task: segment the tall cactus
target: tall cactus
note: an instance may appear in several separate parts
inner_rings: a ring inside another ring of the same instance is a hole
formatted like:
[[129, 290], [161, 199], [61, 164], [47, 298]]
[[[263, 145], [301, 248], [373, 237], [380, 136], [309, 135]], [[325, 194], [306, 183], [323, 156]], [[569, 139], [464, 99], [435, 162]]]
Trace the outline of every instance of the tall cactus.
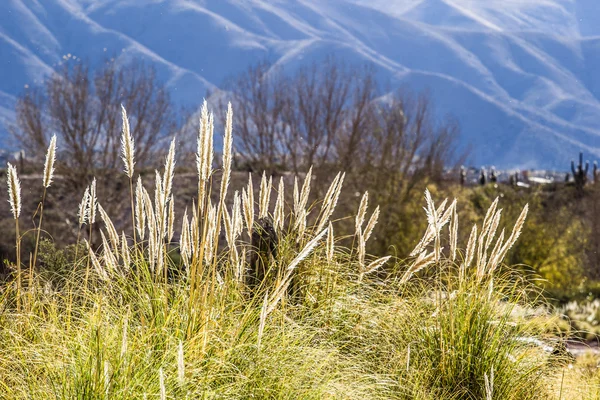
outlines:
[[466, 171], [464, 166], [461, 166], [460, 169], [460, 182], [461, 186], [464, 186], [466, 182]]
[[495, 183], [497, 182], [497, 177], [496, 173], [495, 168], [496, 167], [492, 166], [490, 171], [489, 178], [490, 182]]
[[587, 175], [589, 168], [589, 161], [586, 161], [585, 168], [583, 166], [583, 154], [584, 153], [580, 152], [579, 157], [579, 165], [575, 169], [575, 163], [572, 159], [571, 164], [571, 169], [574, 177], [575, 185], [578, 191], [582, 191], [587, 181]]

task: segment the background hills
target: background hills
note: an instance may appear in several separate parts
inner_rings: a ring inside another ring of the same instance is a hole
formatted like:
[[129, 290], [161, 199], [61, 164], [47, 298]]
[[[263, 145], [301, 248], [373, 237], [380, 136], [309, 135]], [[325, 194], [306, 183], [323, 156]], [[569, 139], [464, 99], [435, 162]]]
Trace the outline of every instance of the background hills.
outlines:
[[[135, 58], [153, 63], [179, 105], [190, 106], [198, 104], [208, 91], [214, 94], [227, 78], [244, 71], [250, 65], [266, 59], [288, 71], [310, 62], [317, 62], [332, 54], [350, 64], [373, 63], [379, 78], [391, 90], [404, 85], [417, 90], [428, 89], [441, 116], [451, 112], [459, 121], [462, 128], [461, 146], [472, 148], [470, 162], [476, 165], [494, 165], [500, 168], [568, 168], [568, 163], [582, 149], [589, 158], [600, 157], [600, 4], [595, 0], [300, 0], [292, 1], [214, 0], [3, 0], [0, 11], [0, 122], [4, 126], [13, 120], [15, 99], [22, 91], [39, 84], [52, 70], [63, 63], [85, 59], [94, 64], [112, 56], [123, 62]], [[0, 130], [0, 147], [10, 146], [6, 128]]]

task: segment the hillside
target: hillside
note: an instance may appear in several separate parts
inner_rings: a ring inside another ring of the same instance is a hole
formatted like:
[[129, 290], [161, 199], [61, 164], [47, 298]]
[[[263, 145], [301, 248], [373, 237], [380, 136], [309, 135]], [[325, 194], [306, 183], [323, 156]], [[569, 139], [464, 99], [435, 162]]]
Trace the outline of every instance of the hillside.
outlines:
[[[123, 61], [137, 57], [153, 62], [179, 104], [197, 105], [208, 89], [214, 92], [229, 77], [245, 69], [249, 64], [267, 59], [289, 71], [306, 62], [318, 61], [333, 53], [351, 63], [374, 62], [380, 78], [392, 88], [407, 85], [416, 89], [430, 89], [441, 116], [449, 112], [457, 117], [463, 128], [462, 145], [471, 147], [472, 164], [495, 165], [500, 168], [527, 167], [564, 169], [580, 149], [600, 158], [600, 79], [596, 78], [600, 62], [600, 5], [594, 0], [362, 0], [300, 1], [210, 0], [4, 0], [0, 17], [0, 118], [4, 124], [12, 122], [15, 98], [22, 90], [40, 83], [51, 70], [62, 63], [86, 59], [93, 63], [114, 56]], [[0, 137], [0, 143], [8, 143], [7, 136]]]

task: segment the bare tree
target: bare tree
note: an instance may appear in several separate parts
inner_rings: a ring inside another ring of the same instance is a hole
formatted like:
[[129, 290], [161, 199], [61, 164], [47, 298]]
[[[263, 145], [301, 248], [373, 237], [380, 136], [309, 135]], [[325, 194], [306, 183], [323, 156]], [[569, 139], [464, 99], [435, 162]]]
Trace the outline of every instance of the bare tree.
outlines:
[[35, 156], [43, 156], [51, 134], [57, 133], [60, 138], [59, 162], [63, 172], [75, 185], [84, 185], [91, 174], [103, 175], [119, 167], [119, 152], [121, 128], [120, 105], [124, 105], [130, 117], [131, 132], [136, 142], [136, 157], [138, 165], [146, 165], [152, 162], [152, 153], [162, 138], [172, 133], [176, 126], [173, 109], [168, 93], [157, 78], [154, 69], [140, 63], [120, 65], [108, 61], [93, 73], [85, 62], [65, 66], [47, 79], [43, 87], [26, 91], [17, 101], [16, 114], [16, 125], [9, 129], [23, 147]]
[[268, 63], [264, 62], [250, 68], [244, 73], [235, 79], [230, 80], [225, 86], [232, 93], [235, 110], [234, 117], [234, 125], [237, 139], [234, 143], [237, 152], [243, 154], [252, 167], [261, 170], [273, 171], [277, 163], [285, 167], [286, 153], [281, 141], [284, 128], [281, 119], [286, 99], [286, 83], [279, 71], [271, 67]]
[[350, 98], [350, 92], [357, 75], [332, 57], [328, 57], [322, 65], [313, 64], [299, 69], [296, 74], [288, 77], [285, 107], [282, 118], [285, 128], [284, 144], [290, 160], [290, 166], [296, 173], [300, 170], [306, 170], [311, 166], [318, 168], [331, 163], [332, 152], [336, 139], [336, 135], [340, 132], [345, 120]]

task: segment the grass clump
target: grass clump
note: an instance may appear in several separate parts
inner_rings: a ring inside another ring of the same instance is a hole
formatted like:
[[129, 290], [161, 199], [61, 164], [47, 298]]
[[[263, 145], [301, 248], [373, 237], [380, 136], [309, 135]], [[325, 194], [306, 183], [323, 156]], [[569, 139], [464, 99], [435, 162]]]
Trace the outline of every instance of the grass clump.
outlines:
[[[552, 363], [542, 348], [532, 344], [546, 328], [515, 317], [514, 308], [531, 306], [529, 286], [515, 274], [502, 271], [502, 260], [518, 238], [526, 216], [526, 208], [510, 233], [497, 232], [501, 214], [494, 202], [481, 226], [474, 227], [464, 251], [459, 247], [456, 202], [436, 204], [426, 191], [428, 228], [407, 262], [400, 262], [390, 257], [370, 258], [365, 249], [379, 216], [379, 207], [369, 212], [367, 193], [363, 197], [355, 221], [355, 233], [350, 238], [333, 235], [337, 221], [332, 219], [344, 180], [342, 172], [335, 177], [322, 202], [309, 204], [310, 172], [303, 183], [294, 183], [293, 204], [285, 204], [283, 179], [274, 191], [272, 179], [263, 175], [256, 203], [251, 179], [241, 193], [229, 190], [232, 134], [231, 111], [229, 107], [224, 139], [225, 151], [218, 201], [212, 202], [213, 117], [203, 105], [197, 152], [198, 193], [183, 213], [175, 209], [172, 185], [176, 157], [174, 141], [166, 158], [164, 170], [156, 173], [152, 197], [139, 177], [134, 183], [134, 142], [128, 137], [127, 116], [123, 109], [123, 156], [133, 214], [129, 232], [117, 232], [93, 183], [87, 188], [80, 206], [77, 244], [67, 251], [56, 250], [42, 240], [37, 258], [61, 273], [38, 273], [33, 265], [28, 280], [21, 280], [22, 268], [16, 268], [15, 280], [3, 289], [0, 299], [0, 384], [6, 398], [107, 399], [181, 398], [380, 399], [546, 399], [556, 383]], [[343, 248], [342, 240], [354, 244]]]

